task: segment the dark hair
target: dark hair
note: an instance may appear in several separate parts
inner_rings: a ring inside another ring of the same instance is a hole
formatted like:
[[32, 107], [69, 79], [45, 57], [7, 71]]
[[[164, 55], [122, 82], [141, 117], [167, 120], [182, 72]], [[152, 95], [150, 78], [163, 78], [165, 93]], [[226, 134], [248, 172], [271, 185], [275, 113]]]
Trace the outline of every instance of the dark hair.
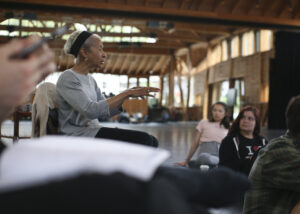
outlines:
[[295, 135], [300, 133], [300, 96], [298, 95], [299, 96], [292, 97], [289, 102], [287, 106], [285, 114], [286, 120], [286, 124], [287, 128], [292, 135]]
[[242, 108], [237, 117], [233, 122], [229, 130], [229, 133], [227, 134], [234, 135], [235, 135], [239, 133], [240, 131], [240, 121], [244, 115], [244, 112], [249, 111], [251, 111], [254, 115], [256, 123], [255, 126], [253, 134], [257, 136], [261, 135], [260, 134], [260, 116], [259, 111], [256, 107], [250, 106], [246, 106]]
[[222, 125], [227, 129], [229, 128], [230, 124], [230, 122], [228, 114], [228, 108], [226, 104], [222, 102], [219, 101], [219, 102], [214, 103], [210, 108], [210, 110], [208, 116], [208, 120], [211, 122], [215, 122], [213, 118], [213, 116], [212, 112], [213, 108], [217, 105], [222, 105], [224, 109], [225, 113], [225, 115], [223, 119], [221, 120], [220, 125]]

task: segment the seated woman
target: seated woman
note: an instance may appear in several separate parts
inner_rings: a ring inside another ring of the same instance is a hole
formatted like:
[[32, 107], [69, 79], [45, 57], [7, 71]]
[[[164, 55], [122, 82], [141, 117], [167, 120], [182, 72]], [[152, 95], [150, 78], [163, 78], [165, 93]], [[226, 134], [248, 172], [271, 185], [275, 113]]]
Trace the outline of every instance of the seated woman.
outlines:
[[267, 140], [264, 137], [260, 136], [260, 121], [259, 112], [257, 108], [251, 106], [247, 106], [242, 109], [230, 128], [228, 135], [224, 138], [221, 144], [220, 149], [219, 156], [220, 160], [219, 165], [224, 166], [243, 173], [248, 176], [254, 162], [260, 149], [267, 144]]
[[[181, 162], [176, 162], [175, 165], [186, 166], [189, 162], [189, 165], [194, 166], [207, 165], [214, 166], [218, 164], [219, 160], [218, 156], [219, 154], [219, 150], [220, 144], [222, 140], [226, 135], [229, 127], [229, 119], [227, 115], [227, 107], [225, 103], [221, 102], [217, 102], [211, 106], [211, 110], [209, 116], [209, 120], [201, 120], [196, 128], [198, 131], [188, 155], [185, 161]], [[199, 153], [195, 161], [191, 162], [190, 161], [195, 152], [200, 144], [200, 148]]]
[[151, 96], [150, 92], [159, 92], [161, 89], [150, 87], [135, 87], [127, 90], [113, 97], [106, 99], [102, 94], [93, 77], [89, 73], [101, 68], [105, 61], [106, 55], [103, 49], [103, 45], [99, 36], [85, 31], [76, 31], [71, 34], [64, 47], [65, 53], [74, 55], [76, 59], [74, 67], [63, 72], [57, 83], [57, 100], [59, 112], [59, 131], [67, 135], [80, 136], [86, 136], [100, 138], [106, 138], [153, 146], [158, 147], [158, 142], [155, 137], [143, 132], [101, 127], [99, 123], [98, 119], [106, 119], [118, 113], [124, 101], [130, 97], [138, 97]]

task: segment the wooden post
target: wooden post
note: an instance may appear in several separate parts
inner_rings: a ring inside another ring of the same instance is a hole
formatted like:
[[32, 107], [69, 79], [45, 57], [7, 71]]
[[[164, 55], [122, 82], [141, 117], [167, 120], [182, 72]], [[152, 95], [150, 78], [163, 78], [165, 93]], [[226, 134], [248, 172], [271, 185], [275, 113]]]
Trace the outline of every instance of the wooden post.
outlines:
[[[230, 57], [230, 69], [229, 84], [229, 88], [234, 88], [233, 70], [233, 61]], [[233, 118], [234, 107], [229, 107], [228, 110], [229, 111], [228, 114], [229, 117], [232, 122]], [[230, 40], [227, 40], [228, 52], [228, 57], [230, 53], [231, 54], [232, 49], [231, 51], [231, 49]]]
[[238, 56], [241, 57], [243, 53], [243, 36], [241, 35], [239, 35], [239, 51]]
[[[176, 67], [178, 82], [178, 84], [180, 92], [180, 105], [183, 106], [184, 106], [183, 92], [182, 87], [181, 77], [182, 75], [181, 76], [182, 72], [182, 67], [181, 60], [177, 60], [177, 63], [175, 64], [179, 63], [179, 66], [177, 66]], [[178, 67], [180, 68], [178, 69], [177, 69]]]
[[208, 111], [210, 103], [209, 104], [209, 99], [210, 93], [208, 81], [209, 81], [209, 70], [211, 54], [211, 47], [208, 47], [207, 58], [207, 62], [206, 60], [207, 66], [206, 73], [205, 90], [204, 94], [203, 111], [203, 118], [206, 119], [208, 115]]
[[257, 31], [256, 29], [254, 32], [254, 39], [253, 44], [254, 48], [253, 46], [254, 54], [258, 52], [257, 47], [257, 41], [258, 43], [257, 39], [257, 35], [256, 37]]
[[188, 69], [188, 78], [187, 93], [187, 97], [186, 108], [188, 108], [189, 107], [190, 93], [191, 77], [192, 65], [192, 63], [190, 55], [192, 50], [190, 49], [189, 48], [187, 61]]
[[159, 101], [159, 105], [162, 106], [163, 93], [164, 87], [164, 76], [160, 76], [160, 90], [161, 88], [160, 92]]
[[147, 80], [147, 87], [151, 86], [150, 85], [150, 79], [149, 81], [150, 77], [148, 75]]
[[170, 69], [169, 74], [169, 94], [168, 105], [169, 107], [173, 107], [174, 105], [174, 73], [176, 64], [175, 63], [175, 58], [176, 57], [172, 56]]

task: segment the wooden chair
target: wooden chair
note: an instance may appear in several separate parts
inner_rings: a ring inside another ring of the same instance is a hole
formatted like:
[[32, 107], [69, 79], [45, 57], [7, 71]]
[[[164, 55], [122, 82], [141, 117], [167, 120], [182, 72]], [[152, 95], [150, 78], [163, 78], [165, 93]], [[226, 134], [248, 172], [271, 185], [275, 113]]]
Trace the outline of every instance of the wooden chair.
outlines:
[[13, 117], [14, 127], [13, 136], [6, 135], [2, 135], [1, 130], [1, 123], [0, 126], [0, 139], [3, 138], [8, 138], [13, 139], [13, 142], [15, 142], [19, 140], [19, 139], [23, 139], [32, 138], [29, 136], [27, 137], [23, 136], [19, 136], [19, 124], [21, 119], [25, 117], [31, 117], [31, 112], [26, 112], [18, 110], [17, 110], [13, 113]]

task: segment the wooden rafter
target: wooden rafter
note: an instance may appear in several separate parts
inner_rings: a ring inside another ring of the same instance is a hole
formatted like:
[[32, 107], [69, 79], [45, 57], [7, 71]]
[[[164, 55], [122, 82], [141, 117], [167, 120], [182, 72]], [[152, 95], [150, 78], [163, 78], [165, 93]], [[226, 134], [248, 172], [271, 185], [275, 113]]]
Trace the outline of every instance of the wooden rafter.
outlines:
[[275, 9], [277, 6], [278, 8], [278, 6], [281, 2], [281, 0], [274, 0], [272, 4], [270, 5], [267, 6], [269, 7], [266, 7], [265, 11], [263, 13], [264, 17], [265, 16]]
[[166, 4], [167, 0], [163, 0], [162, 3], [162, 8], [165, 8], [166, 6]]
[[185, 4], [187, 0], [181, 0], [180, 6], [179, 9], [183, 9], [183, 7]]
[[261, 6], [256, 3], [258, 2], [251, 2], [251, 4], [248, 8], [246, 12], [246, 14], [249, 14], [254, 8], [258, 8]]
[[139, 74], [139, 68], [145, 59], [146, 58], [148, 57], [146, 56], [139, 56], [138, 60], [135, 65], [135, 69], [134, 74], [137, 75]]
[[143, 56], [143, 59], [142, 57], [141, 61], [138, 66], [136, 70], [136, 74], [140, 73], [144, 68], [147, 62], [148, 58], [148, 56]]
[[135, 56], [131, 56], [131, 58], [129, 62], [129, 66], [126, 73], [129, 75], [130, 75], [137, 62], [137, 57]]
[[273, 0], [264, 0], [264, 1], [260, 3], [260, 8], [261, 14], [263, 17], [266, 13], [266, 12], [270, 6], [270, 4], [274, 3], [273, 2]]
[[155, 56], [151, 56], [149, 57], [152, 59], [148, 60], [148, 63], [145, 68], [143, 74], [145, 74], [149, 73], [149, 72], [153, 67], [155, 62], [157, 61]]
[[[185, 36], [181, 36], [173, 35], [172, 36], [165, 34], [155, 34], [159, 40], [170, 40], [190, 42], [197, 42], [202, 41], [204, 42], [208, 40], [205, 38], [201, 39], [201, 37], [189, 36], [190, 35]], [[103, 32], [99, 32], [89, 31], [92, 33], [96, 33], [103, 37], [148, 37], [152, 35], [149, 33], [113, 33], [107, 32], [101, 33]], [[49, 33], [53, 31], [53, 28], [48, 28], [28, 27], [20, 27], [16, 26], [15, 30], [17, 31], [30, 32], [34, 32]], [[12, 26], [0, 25], [0, 30], [7, 30], [7, 28]], [[70, 30], [66, 33], [69, 34], [74, 32]]]
[[198, 1], [197, 5], [198, 3], [197, 10], [199, 11], [202, 5], [203, 1], [204, 0], [198, 0]]
[[117, 67], [121, 64], [122, 64], [122, 60], [123, 61], [125, 57], [123, 56], [118, 56], [118, 57], [115, 63], [113, 63], [113, 65], [111, 69], [111, 73], [114, 73]]
[[292, 11], [292, 18], [294, 19], [299, 15], [300, 11], [300, 0], [298, 0], [294, 5]]
[[125, 69], [128, 63], [128, 61], [130, 57], [130, 55], [127, 55], [120, 69], [119, 73], [122, 74], [123, 74], [123, 72]]
[[153, 70], [154, 72], [158, 70], [166, 59], [166, 56], [160, 56], [158, 61], [153, 68]]
[[280, 7], [279, 5], [276, 15], [276, 17], [281, 17], [288, 8], [289, 6], [288, 2], [283, 1], [280, 3]]
[[[14, 3], [18, 3], [26, 4], [30, 3], [46, 7], [48, 6], [65, 7], [70, 7], [70, 12], [72, 15], [72, 8], [92, 9], [96, 10], [96, 9], [113, 11], [126, 12], [134, 12], [138, 11], [144, 13], [156, 15], [159, 14], [163, 15], [180, 16], [198, 18], [210, 18], [218, 20], [241, 21], [261, 23], [265, 23], [283, 25], [296, 26], [300, 26], [300, 20], [286, 19], [280, 19], [273, 17], [264, 17], [260, 16], [250, 17], [246, 15], [241, 15], [226, 13], [215, 13], [204, 11], [198, 11], [191, 9], [192, 10], [185, 9], [179, 10], [176, 8], [160, 8], [153, 6], [146, 6], [138, 4], [126, 5], [119, 3], [108, 3], [101, 1], [88, 1], [66, 0], [63, 1], [59, 0], [29, 0], [25, 2], [22, 0], [5, 0], [11, 4]], [[234, 11], [242, 0], [236, 0], [231, 4], [233, 11]], [[144, 20], [145, 19], [150, 17], [145, 16]], [[73, 11], [74, 17], [76, 13]], [[273, 3], [269, 5], [272, 7]]]
[[224, 0], [214, 0], [214, 2], [212, 8], [212, 12], [217, 12], [218, 9], [221, 4], [224, 4]]
[[234, 13], [236, 9], [237, 9], [239, 5], [242, 0], [234, 0], [231, 6], [230, 13]]

